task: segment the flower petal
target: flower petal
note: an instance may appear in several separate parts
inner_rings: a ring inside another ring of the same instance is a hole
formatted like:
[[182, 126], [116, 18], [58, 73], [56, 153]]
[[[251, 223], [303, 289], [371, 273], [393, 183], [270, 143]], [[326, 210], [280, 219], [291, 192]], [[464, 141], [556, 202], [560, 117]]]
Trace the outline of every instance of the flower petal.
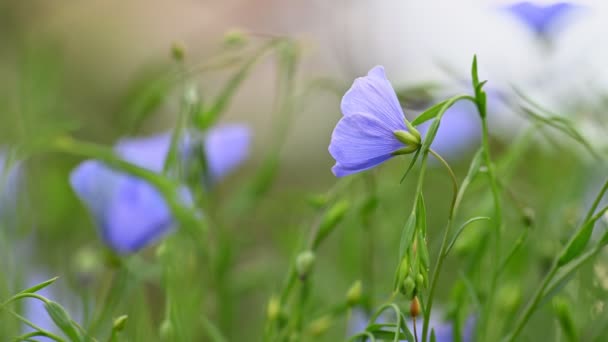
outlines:
[[356, 79], [351, 87], [343, 97], [341, 104], [341, 108], [343, 115], [348, 116], [356, 114], [369, 116], [378, 120], [393, 131], [398, 130], [406, 130], [402, 108], [392, 87], [386, 76], [382, 66], [377, 66], [370, 70], [367, 76]]
[[106, 214], [105, 223], [102, 227], [102, 236], [107, 244], [118, 252], [123, 253], [134, 252], [159, 239], [171, 231], [173, 223], [172, 215], [164, 199], [155, 188], [143, 180], [125, 175], [121, 177], [120, 185], [115, 192]]
[[122, 139], [116, 144], [115, 149], [123, 158], [139, 166], [158, 172], [162, 171], [169, 148], [171, 140], [171, 133], [167, 132], [147, 137], [128, 139]]
[[547, 5], [541, 5], [526, 1], [524, 2], [519, 2], [507, 7], [506, 9], [515, 15], [519, 19], [528, 26], [536, 33], [542, 35], [548, 33], [552, 25], [560, 19], [566, 14], [576, 8], [577, 6], [571, 3], [565, 2], [559, 2]]
[[80, 165], [70, 173], [70, 182], [72, 187], [78, 196], [85, 204], [95, 217], [98, 223], [102, 224], [108, 208], [112, 199], [113, 194], [120, 179], [120, 175], [100, 162], [93, 160], [88, 160], [80, 164]]
[[336, 161], [336, 171], [343, 170], [348, 170], [352, 173], [364, 170], [379, 164], [393, 156], [392, 152], [404, 146], [404, 145], [395, 138], [393, 132], [390, 130], [378, 120], [365, 115], [355, 114], [341, 118], [333, 132], [329, 148], [329, 151]]
[[244, 161], [249, 155], [249, 149], [251, 138], [251, 131], [246, 125], [223, 125], [209, 130], [205, 138], [205, 153], [210, 174], [212, 181], [217, 182]]

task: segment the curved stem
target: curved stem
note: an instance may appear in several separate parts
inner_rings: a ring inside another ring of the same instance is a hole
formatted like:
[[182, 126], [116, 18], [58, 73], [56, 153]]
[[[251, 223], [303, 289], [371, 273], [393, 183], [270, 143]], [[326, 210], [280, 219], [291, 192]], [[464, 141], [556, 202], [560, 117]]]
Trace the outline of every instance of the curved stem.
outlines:
[[450, 217], [454, 217], [453, 216], [456, 206], [456, 202], [459, 190], [458, 182], [454, 172], [453, 171], [450, 166], [445, 159], [440, 156], [437, 152], [429, 148], [429, 152], [438, 160], [442, 163], [448, 172], [452, 181], [453, 185], [453, 195], [450, 210]]

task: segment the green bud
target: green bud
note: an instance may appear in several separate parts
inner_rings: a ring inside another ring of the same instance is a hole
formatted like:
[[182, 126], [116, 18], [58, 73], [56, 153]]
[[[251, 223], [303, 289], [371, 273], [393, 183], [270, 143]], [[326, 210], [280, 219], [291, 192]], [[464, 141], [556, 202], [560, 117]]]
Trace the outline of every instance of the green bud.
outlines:
[[174, 60], [178, 62], [182, 62], [184, 60], [185, 56], [185, 50], [182, 44], [177, 42], [172, 43], [171, 51], [171, 55]]
[[70, 340], [76, 341], [80, 341], [82, 337], [79, 331], [75, 326], [66, 310], [59, 304], [50, 300], [45, 302], [44, 306], [48, 314], [56, 325], [60, 328], [63, 333], [70, 338]]
[[224, 45], [228, 47], [240, 47], [246, 44], [248, 39], [247, 34], [241, 30], [237, 29], [232, 29], [228, 31], [227, 31], [224, 36]]
[[407, 131], [403, 130], [398, 130], [393, 132], [394, 135], [398, 140], [406, 145], [411, 146], [419, 147], [421, 143], [421, 139], [419, 136], [417, 137], [413, 134]]
[[418, 290], [425, 288], [426, 283], [425, 278], [421, 273], [418, 273], [416, 277], [416, 286]]
[[553, 310], [564, 333], [568, 338], [569, 341], [580, 341], [572, 313], [572, 306], [566, 298], [562, 297], [555, 297], [552, 301]]
[[510, 283], [512, 284], [507, 284], [499, 288], [496, 294], [496, 300], [498, 304], [499, 308], [506, 312], [510, 312], [516, 308], [520, 303], [522, 296], [521, 289], [516, 284]]
[[279, 316], [280, 312], [280, 308], [281, 308], [279, 299], [277, 296], [273, 295], [270, 299], [268, 303], [267, 310], [267, 317], [269, 321], [273, 321], [276, 320]]
[[360, 302], [362, 295], [362, 282], [358, 279], [349, 289], [346, 296], [347, 300], [347, 305], [352, 306]]
[[405, 278], [400, 288], [400, 292], [405, 296], [408, 298], [413, 298], [414, 292], [416, 288], [416, 287], [415, 283], [411, 276], [407, 276], [409, 277]]
[[171, 341], [173, 338], [173, 327], [169, 319], [165, 319], [161, 324], [159, 329], [159, 333], [161, 340], [166, 341]]
[[300, 279], [305, 280], [308, 275], [312, 269], [315, 260], [315, 256], [314, 252], [308, 250], [299, 254], [296, 260], [296, 270]]
[[166, 254], [167, 250], [167, 245], [166, 247], [167, 242], [165, 241], [164, 241], [160, 243], [156, 249], [155, 254], [157, 259], [163, 259]]
[[400, 264], [399, 267], [398, 274], [398, 278], [399, 282], [401, 282], [408, 276], [410, 269], [409, 257], [407, 253], [406, 253], [402, 259]]
[[324, 316], [318, 319], [317, 319], [310, 324], [309, 329], [310, 334], [314, 337], [317, 337], [323, 334], [331, 327], [332, 321], [331, 317], [329, 316]]
[[113, 329], [116, 333], [117, 332], [123, 331], [127, 321], [128, 317], [127, 315], [122, 315], [114, 320], [113, 325]]
[[349, 202], [345, 200], [342, 200], [333, 205], [327, 212], [324, 217], [320, 225], [317, 233], [314, 240], [312, 250], [316, 249], [319, 245], [333, 230], [344, 218], [350, 206]]

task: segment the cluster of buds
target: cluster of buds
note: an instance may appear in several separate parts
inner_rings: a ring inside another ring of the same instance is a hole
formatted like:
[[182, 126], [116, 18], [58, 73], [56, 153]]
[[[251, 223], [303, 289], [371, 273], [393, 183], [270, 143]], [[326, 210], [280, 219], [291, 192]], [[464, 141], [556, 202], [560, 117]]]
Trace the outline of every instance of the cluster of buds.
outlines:
[[397, 274], [395, 289], [408, 298], [411, 299], [415, 298], [419, 292], [428, 287], [428, 271], [429, 267], [428, 262], [428, 252], [426, 244], [423, 240], [417, 239], [413, 245], [413, 249], [407, 251], [401, 260]]

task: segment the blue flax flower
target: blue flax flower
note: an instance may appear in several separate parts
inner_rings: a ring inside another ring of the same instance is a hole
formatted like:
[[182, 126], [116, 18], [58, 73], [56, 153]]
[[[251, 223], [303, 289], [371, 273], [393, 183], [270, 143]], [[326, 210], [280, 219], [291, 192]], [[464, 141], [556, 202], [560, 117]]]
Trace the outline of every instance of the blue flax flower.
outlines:
[[[104, 242], [117, 252], [124, 254], [134, 252], [156, 241], [172, 230], [173, 220], [172, 214], [161, 194], [151, 185], [144, 180], [116, 171], [95, 160], [87, 160], [78, 166], [71, 174], [71, 184], [76, 193], [92, 213], [100, 230], [100, 234]], [[209, 130], [203, 138], [209, 174], [212, 181], [217, 181], [245, 160], [248, 155], [250, 132], [247, 127], [239, 125], [226, 125]], [[157, 172], [161, 172], [169, 149], [171, 138], [170, 132], [144, 138], [122, 140], [115, 146], [115, 150], [122, 158], [139, 166]], [[189, 151], [196, 139], [189, 137], [184, 139], [180, 153], [185, 160], [193, 155]], [[190, 194], [185, 188], [182, 192], [182, 199], [186, 205], [191, 202]]]
[[524, 2], [516, 2], [505, 9], [513, 14], [539, 36], [544, 36], [548, 34], [551, 29], [553, 29], [555, 24], [567, 14], [578, 6], [568, 2], [558, 2], [547, 5], [541, 5], [526, 1]]
[[341, 103], [341, 109], [343, 116], [334, 129], [329, 147], [329, 152], [336, 161], [332, 171], [337, 177], [341, 177], [369, 169], [399, 154], [411, 153], [420, 147], [420, 135], [406, 120], [402, 109], [394, 90], [386, 77], [383, 66], [376, 66], [364, 77], [357, 78], [344, 96]]

